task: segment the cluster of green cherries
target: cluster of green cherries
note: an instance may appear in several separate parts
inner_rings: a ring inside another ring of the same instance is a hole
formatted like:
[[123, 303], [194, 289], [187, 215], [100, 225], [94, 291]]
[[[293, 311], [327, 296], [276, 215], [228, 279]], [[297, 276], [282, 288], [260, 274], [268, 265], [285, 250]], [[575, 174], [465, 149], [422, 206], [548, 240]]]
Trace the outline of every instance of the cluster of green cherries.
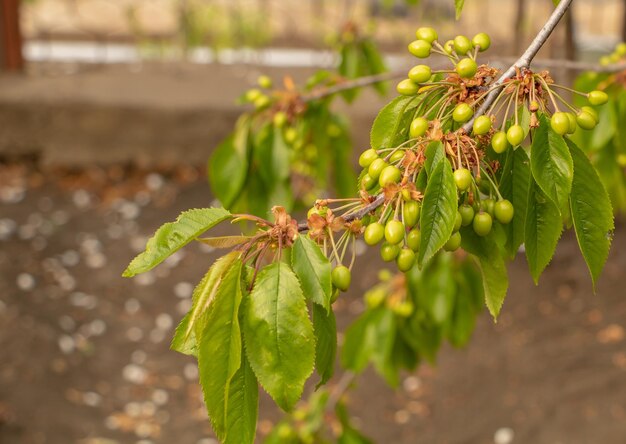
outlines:
[[616, 46], [613, 52], [600, 58], [600, 65], [607, 66], [613, 64], [623, 63], [626, 59], [626, 42], [619, 42]]

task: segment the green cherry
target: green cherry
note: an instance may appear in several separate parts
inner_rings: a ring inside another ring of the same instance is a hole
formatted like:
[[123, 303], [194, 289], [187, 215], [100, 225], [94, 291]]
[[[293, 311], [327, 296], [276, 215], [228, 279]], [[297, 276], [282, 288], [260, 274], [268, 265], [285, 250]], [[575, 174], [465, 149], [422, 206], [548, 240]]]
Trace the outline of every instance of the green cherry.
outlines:
[[475, 214], [473, 207], [467, 204], [464, 204], [459, 207], [458, 212], [461, 216], [462, 220], [461, 225], [463, 226], [467, 226], [471, 224], [474, 218], [474, 214]]
[[342, 291], [347, 291], [350, 285], [351, 281], [351, 274], [350, 270], [345, 266], [341, 265], [334, 268], [331, 274], [332, 283], [334, 287]]
[[578, 125], [583, 129], [587, 130], [591, 130], [595, 128], [598, 123], [594, 116], [586, 111], [580, 111], [576, 117], [576, 121]]
[[418, 138], [424, 136], [429, 128], [429, 124], [428, 120], [422, 117], [418, 117], [411, 122], [409, 133], [411, 138]]
[[391, 244], [387, 242], [383, 242], [380, 252], [383, 261], [388, 262], [395, 260], [400, 252], [400, 246], [396, 244]]
[[372, 246], [377, 244], [383, 239], [384, 235], [384, 226], [378, 222], [374, 222], [366, 227], [364, 234], [364, 240], [368, 245]]
[[272, 88], [273, 84], [272, 80], [269, 76], [265, 75], [262, 75], [258, 77], [257, 82], [259, 86], [265, 89], [269, 89]]
[[507, 224], [513, 219], [514, 213], [514, 208], [511, 202], [505, 199], [497, 202], [494, 207], [494, 216], [499, 222], [503, 224]]
[[587, 106], [582, 106], [581, 109], [581, 111], [586, 112], [592, 115], [596, 122], [599, 122], [599, 117], [598, 113], [593, 107]]
[[359, 165], [364, 168], [369, 167], [373, 161], [379, 158], [377, 151], [374, 149], [369, 149], [361, 153], [361, 154], [359, 158]]
[[491, 42], [489, 35], [485, 33], [480, 33], [475, 35], [472, 39], [472, 43], [474, 47], [478, 47], [479, 51], [483, 52], [490, 48]]
[[460, 168], [454, 171], [454, 180], [457, 187], [460, 191], [464, 191], [468, 190], [471, 185], [472, 181], [472, 177], [471, 173], [468, 169], [464, 168]]
[[377, 158], [369, 165], [368, 169], [368, 173], [374, 180], [378, 180], [382, 172], [388, 165], [382, 158]]
[[505, 152], [509, 146], [509, 143], [507, 139], [507, 134], [503, 131], [499, 131], [493, 135], [491, 142], [492, 147], [495, 152], [499, 154]]
[[417, 29], [416, 34], [416, 38], [419, 40], [424, 40], [432, 44], [436, 39], [437, 41], [438, 36], [437, 32], [431, 27], [421, 27]]
[[420, 244], [421, 240], [421, 233], [419, 229], [415, 228], [408, 232], [406, 241], [409, 248], [416, 252], [419, 251]]
[[379, 186], [384, 187], [390, 184], [399, 182], [402, 176], [400, 169], [393, 165], [389, 165], [383, 169], [379, 177]]
[[491, 118], [485, 115], [481, 115], [474, 120], [473, 127], [473, 131], [475, 135], [482, 135], [486, 134], [490, 131], [492, 124]]
[[404, 247], [400, 252], [396, 260], [397, 265], [399, 270], [403, 272], [407, 272], [412, 268], [415, 263], [416, 258], [415, 253], [412, 249]]
[[453, 120], [458, 123], [464, 123], [470, 120], [473, 115], [473, 110], [468, 104], [464, 103], [459, 103], [455, 108], [453, 112]]
[[475, 61], [469, 58], [464, 58], [457, 63], [455, 69], [458, 75], [463, 78], [473, 78], [477, 71], [477, 65]]
[[417, 223], [419, 219], [420, 211], [420, 204], [416, 201], [411, 200], [404, 203], [403, 210], [403, 221], [406, 227], [410, 228], [414, 227]]
[[389, 159], [389, 162], [393, 164], [398, 162], [402, 159], [403, 159], [405, 155], [405, 151], [401, 149], [400, 149], [392, 153]]
[[551, 127], [556, 133], [560, 135], [564, 135], [568, 133], [570, 128], [570, 122], [568, 117], [566, 113], [562, 112], [555, 112], [551, 118]]
[[517, 146], [521, 144], [525, 138], [523, 128], [519, 125], [512, 125], [507, 132], [507, 140], [511, 146]]
[[491, 230], [492, 226], [492, 217], [487, 213], [483, 212], [479, 212], [479, 213], [475, 215], [473, 222], [473, 228], [476, 234], [482, 237], [488, 235]]
[[374, 179], [367, 173], [362, 176], [361, 181], [361, 187], [366, 190], [370, 190], [374, 188], [377, 183], [376, 179]]
[[429, 57], [432, 47], [431, 43], [425, 40], [415, 40], [409, 44], [408, 49], [410, 53], [419, 58], [425, 58]]
[[404, 79], [398, 83], [396, 88], [398, 93], [402, 95], [415, 95], [419, 89], [419, 85], [418, 85], [410, 79]]
[[461, 35], [459, 35], [454, 38], [454, 48], [455, 52], [459, 55], [464, 55], [468, 53], [472, 48], [472, 44], [468, 37]]
[[405, 229], [404, 225], [401, 221], [393, 219], [387, 222], [384, 230], [384, 234], [386, 241], [392, 244], [397, 244], [401, 242], [404, 238], [405, 234]]
[[451, 252], [457, 250], [461, 245], [461, 235], [458, 231], [453, 233], [447, 242], [445, 243], [443, 248], [447, 251]]
[[432, 75], [431, 68], [427, 65], [419, 65], [412, 67], [408, 74], [409, 79], [416, 83], [424, 83], [429, 81]]
[[494, 199], [488, 198], [481, 201], [481, 209], [486, 212], [490, 215], [493, 215], [494, 211], [495, 203]]
[[596, 106], [605, 104], [608, 100], [608, 96], [605, 92], [596, 90], [595, 91], [591, 91], [588, 95], [588, 99], [590, 104]]
[[566, 112], [566, 114], [568, 118], [569, 123], [568, 134], [573, 134], [576, 130], [578, 125], [577, 124], [576, 115], [571, 112]]

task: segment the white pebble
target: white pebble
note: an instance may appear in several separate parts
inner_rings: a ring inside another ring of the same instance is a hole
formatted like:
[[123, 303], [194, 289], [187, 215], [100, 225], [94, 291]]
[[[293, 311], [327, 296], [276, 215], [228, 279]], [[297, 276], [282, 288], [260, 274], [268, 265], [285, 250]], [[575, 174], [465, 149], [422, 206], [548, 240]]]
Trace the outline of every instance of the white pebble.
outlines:
[[125, 303], [125, 310], [128, 314], [132, 314], [131, 315], [136, 313], [140, 310], [141, 306], [140, 302], [137, 299], [133, 298], [129, 298]]
[[185, 365], [183, 372], [185, 377], [189, 380], [197, 380], [198, 376], [198, 369], [196, 364], [189, 363]]
[[135, 327], [131, 327], [127, 330], [126, 335], [129, 340], [133, 342], [137, 342], [141, 340], [143, 337], [143, 332], [139, 327], [133, 326]]
[[192, 305], [192, 300], [190, 299], [183, 299], [176, 305], [176, 309], [179, 314], [185, 314], [191, 309]]
[[58, 342], [59, 347], [63, 354], [69, 354], [71, 353], [75, 350], [76, 346], [75, 340], [70, 336], [68, 335], [63, 335], [59, 337]]
[[124, 379], [132, 383], [138, 384], [142, 384], [146, 380], [147, 376], [147, 372], [144, 368], [134, 364], [129, 364], [123, 368], [122, 372]]
[[192, 296], [193, 291], [194, 287], [191, 283], [187, 282], [180, 282], [175, 285], [174, 290], [175, 295], [180, 298], [188, 298]]
[[152, 395], [152, 399], [155, 404], [161, 406], [167, 403], [169, 399], [169, 394], [165, 390], [159, 389], [154, 390], [154, 391]]
[[98, 406], [101, 402], [102, 398], [98, 393], [94, 392], [87, 392], [83, 394], [83, 401], [85, 405], [92, 407]]
[[80, 256], [78, 252], [74, 250], [67, 250], [60, 255], [60, 259], [62, 264], [67, 267], [72, 267], [77, 265], [78, 264], [80, 260]]
[[150, 173], [146, 178], [146, 185], [150, 190], [155, 191], [159, 189], [163, 186], [165, 181], [161, 175], [154, 173]]
[[91, 204], [91, 197], [87, 191], [82, 189], [74, 192], [72, 197], [74, 205], [79, 208], [83, 209], [87, 207]]
[[168, 330], [172, 327], [173, 323], [172, 317], [168, 314], [167, 313], [163, 313], [158, 315], [155, 321], [157, 328], [164, 330]]
[[145, 351], [141, 350], [135, 350], [131, 355], [131, 362], [132, 362], [139, 365], [144, 364], [147, 358], [147, 354]]
[[514, 431], [510, 428], [504, 427], [497, 430], [494, 435], [494, 444], [509, 444], [513, 442], [514, 436]]

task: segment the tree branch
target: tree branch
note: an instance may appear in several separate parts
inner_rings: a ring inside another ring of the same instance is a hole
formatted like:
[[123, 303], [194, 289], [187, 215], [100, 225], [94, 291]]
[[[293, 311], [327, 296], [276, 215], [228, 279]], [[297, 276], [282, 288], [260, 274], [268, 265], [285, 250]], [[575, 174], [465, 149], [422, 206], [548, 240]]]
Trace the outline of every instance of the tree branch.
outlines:
[[493, 86], [497, 86], [487, 96], [482, 104], [474, 114], [474, 117], [462, 127], [469, 134], [473, 124], [474, 118], [483, 114], [491, 106], [498, 96], [501, 88], [506, 80], [510, 78], [516, 73], [517, 69], [524, 68], [528, 68], [533, 59], [552, 33], [560, 20], [564, 15], [570, 6], [573, 0], [561, 0], [545, 24], [520, 58], [514, 63], [494, 82]]
[[[483, 114], [487, 108], [491, 105], [498, 95], [500, 88], [506, 80], [512, 77], [518, 68], [528, 68], [531, 62], [553, 31], [571, 4], [573, 0], [561, 0], [559, 4], [546, 23], [526, 50], [494, 83], [497, 87], [491, 92], [487, 96], [485, 100], [475, 115], [476, 116]], [[372, 202], [358, 211], [351, 214], [344, 219], [348, 222], [359, 219], [370, 212], [375, 210], [383, 204], [385, 200], [384, 194], [380, 192]], [[364, 77], [359, 79], [359, 86], [364, 86], [368, 84], [366, 79], [373, 77], [381, 77], [377, 76]], [[467, 132], [471, 131], [473, 119], [466, 123], [462, 128]], [[338, 92], [344, 89], [349, 89], [345, 84], [334, 86], [334, 92]], [[298, 231], [302, 232], [308, 230], [307, 223], [302, 223], [298, 225]], [[387, 80], [392, 78], [398, 73], [387, 73]], [[318, 93], [317, 98], [322, 97], [326, 94]], [[375, 83], [381, 80], [376, 80], [370, 83]], [[327, 89], [324, 93], [328, 94]], [[403, 71], [402, 76], [405, 75]]]

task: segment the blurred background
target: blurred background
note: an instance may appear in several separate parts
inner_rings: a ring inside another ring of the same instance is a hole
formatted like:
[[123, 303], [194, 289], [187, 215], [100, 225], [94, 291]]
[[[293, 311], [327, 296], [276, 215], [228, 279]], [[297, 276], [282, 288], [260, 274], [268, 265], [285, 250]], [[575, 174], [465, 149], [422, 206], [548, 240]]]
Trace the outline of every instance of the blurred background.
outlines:
[[[215, 204], [206, 179], [206, 161], [216, 145], [230, 133], [238, 116], [246, 109], [235, 100], [264, 73], [279, 83], [288, 75], [298, 84], [319, 69], [333, 69], [339, 60], [331, 42], [347, 22], [355, 23], [382, 48], [391, 71], [412, 66], [405, 49], [418, 25], [436, 26], [441, 36], [489, 32], [495, 45], [484, 57], [497, 60], [519, 54], [541, 26], [553, 7], [551, 0], [467, 0], [461, 19], [456, 23], [452, 0], [422, 0], [417, 6], [391, 0], [1, 0], [0, 5], [0, 444], [214, 443], [201, 397], [195, 360], [168, 350], [173, 328], [189, 308], [192, 289], [216, 254], [197, 244], [175, 254], [163, 266], [132, 280], [122, 280], [121, 272], [157, 227], [185, 209]], [[362, 431], [379, 443], [621, 443], [626, 441], [626, 302], [623, 279], [626, 268], [626, 233], [618, 220], [612, 252], [595, 295], [572, 232], [567, 232], [554, 260], [536, 288], [521, 257], [511, 265], [511, 289], [497, 325], [484, 313], [466, 350], [443, 349], [436, 366], [422, 365], [416, 374], [406, 375], [399, 390], [393, 392], [376, 376], [367, 372], [352, 397], [352, 411]], [[626, 38], [626, 0], [575, 0], [573, 9], [538, 57], [593, 61]], [[368, 146], [369, 128], [377, 110], [389, 99], [365, 90], [351, 107], [337, 102], [337, 109], [350, 117], [355, 166], [358, 153]], [[375, 282], [377, 259], [361, 257], [358, 264], [360, 275], [348, 296], [337, 303], [339, 322], [343, 327], [362, 309], [361, 294]], [[262, 396], [259, 429], [261, 439], [280, 417], [267, 398]], [[576, 73], [557, 69], [553, 75], [568, 84]]]

